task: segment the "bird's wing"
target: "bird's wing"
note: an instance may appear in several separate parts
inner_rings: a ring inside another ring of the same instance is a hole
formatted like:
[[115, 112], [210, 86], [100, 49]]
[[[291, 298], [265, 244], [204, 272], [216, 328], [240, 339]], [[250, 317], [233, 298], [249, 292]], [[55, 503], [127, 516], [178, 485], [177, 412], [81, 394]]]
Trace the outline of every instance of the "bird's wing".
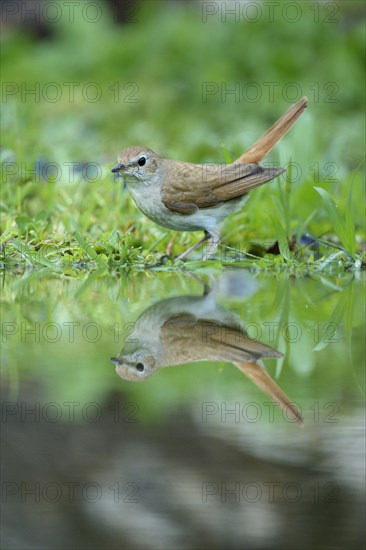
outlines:
[[238, 163], [228, 164], [196, 164], [177, 162], [169, 167], [170, 173], [179, 174], [179, 177], [168, 177], [162, 188], [162, 201], [169, 210], [182, 214], [191, 214], [200, 209], [212, 207], [229, 200], [243, 196], [250, 190], [271, 180], [284, 172], [284, 168], [263, 168], [255, 164]]
[[307, 98], [303, 97], [295, 104], [267, 130], [247, 152], [242, 155], [232, 164], [205, 164], [199, 165], [181, 162], [172, 164], [170, 160], [169, 172], [179, 174], [179, 177], [168, 177], [162, 188], [162, 199], [165, 206], [172, 211], [185, 215], [191, 214], [202, 208], [214, 207], [220, 203], [234, 199], [242, 196], [250, 190], [271, 180], [284, 172], [284, 168], [263, 168], [256, 164], [264, 158], [274, 146], [287, 132], [306, 109], [308, 102]]

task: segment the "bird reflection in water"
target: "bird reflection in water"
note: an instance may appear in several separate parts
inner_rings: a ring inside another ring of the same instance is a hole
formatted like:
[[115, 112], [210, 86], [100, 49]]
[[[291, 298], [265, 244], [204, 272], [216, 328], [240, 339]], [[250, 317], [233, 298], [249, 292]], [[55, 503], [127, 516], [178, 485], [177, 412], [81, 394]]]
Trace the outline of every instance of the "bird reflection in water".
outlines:
[[210, 289], [206, 284], [203, 296], [183, 296], [170, 298], [157, 302], [142, 313], [134, 325], [134, 328], [118, 356], [111, 358], [116, 367], [117, 374], [122, 378], [129, 381], [143, 381], [160, 368], [195, 362], [230, 362], [255, 383], [260, 390], [271, 398], [286, 413], [287, 417], [302, 426], [304, 421], [296, 407], [266, 371], [260, 359], [267, 358], [281, 358], [282, 354], [269, 346], [250, 338], [247, 334], [239, 317], [226, 309], [216, 301], [215, 285]]

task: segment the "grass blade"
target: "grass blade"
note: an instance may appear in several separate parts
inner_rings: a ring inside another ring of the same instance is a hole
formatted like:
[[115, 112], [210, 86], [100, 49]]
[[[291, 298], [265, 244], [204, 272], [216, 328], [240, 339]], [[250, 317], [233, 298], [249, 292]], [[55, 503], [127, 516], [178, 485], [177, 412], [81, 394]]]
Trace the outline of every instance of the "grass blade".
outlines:
[[278, 219], [272, 216], [271, 215], [272, 220], [276, 233], [280, 251], [282, 256], [288, 261], [291, 257], [289, 248], [287, 235], [286, 232], [281, 223]]
[[80, 246], [86, 253], [90, 259], [95, 260], [97, 259], [98, 255], [96, 251], [88, 244], [79, 232], [75, 232], [74, 236], [76, 240]]
[[348, 252], [350, 253], [348, 240], [347, 235], [346, 226], [342, 218], [337, 205], [329, 193], [325, 189], [318, 187], [313, 188], [318, 192], [322, 199], [331, 222], [336, 233], [339, 239]]

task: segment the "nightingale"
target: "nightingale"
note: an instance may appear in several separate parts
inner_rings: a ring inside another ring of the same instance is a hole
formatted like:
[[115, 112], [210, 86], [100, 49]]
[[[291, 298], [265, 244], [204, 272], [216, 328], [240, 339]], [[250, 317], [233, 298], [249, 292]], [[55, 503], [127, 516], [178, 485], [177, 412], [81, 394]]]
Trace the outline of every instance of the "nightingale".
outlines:
[[182, 260], [207, 240], [210, 244], [202, 260], [207, 260], [215, 251], [220, 241], [220, 225], [229, 215], [241, 208], [247, 198], [248, 191], [274, 179], [286, 170], [280, 167], [264, 168], [258, 164], [289, 129], [304, 111], [307, 106], [307, 98], [303, 97], [295, 104], [270, 128], [264, 133], [250, 149], [231, 164], [197, 164], [166, 159], [146, 147], [140, 146], [132, 146], [123, 150], [117, 159], [118, 163], [111, 171], [122, 175], [133, 199], [139, 209], [149, 218], [161, 226], [180, 231], [204, 231], [204, 237], [177, 257], [175, 261]]
[[240, 317], [222, 306], [217, 302], [214, 292], [206, 286], [205, 294], [201, 296], [183, 296], [170, 298], [157, 302], [142, 313], [134, 324], [134, 329], [118, 356], [110, 359], [116, 366], [116, 373], [122, 378], [129, 381], [144, 381], [160, 368], [202, 361], [216, 362], [221, 361], [230, 362], [255, 383], [259, 389], [272, 399], [282, 409], [286, 412], [288, 418], [303, 426], [303, 420], [297, 409], [268, 373], [261, 362], [261, 358], [279, 358], [283, 355], [271, 347], [249, 337], [244, 329]]

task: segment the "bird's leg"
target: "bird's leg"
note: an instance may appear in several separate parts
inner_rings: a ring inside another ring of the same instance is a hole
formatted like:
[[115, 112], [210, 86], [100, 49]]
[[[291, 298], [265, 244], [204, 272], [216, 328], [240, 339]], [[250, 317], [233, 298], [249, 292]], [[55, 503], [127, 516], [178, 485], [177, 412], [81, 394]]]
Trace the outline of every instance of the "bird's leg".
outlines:
[[177, 234], [175, 234], [170, 240], [166, 248], [166, 250], [165, 252], [167, 256], [170, 256], [173, 246], [177, 236]]
[[[204, 237], [199, 241], [185, 251], [175, 259], [175, 262], [182, 260], [188, 256], [191, 252], [195, 250], [205, 242], [210, 239], [211, 239], [211, 235], [206, 231], [204, 233]], [[207, 257], [203, 258], [206, 259], [206, 258]]]
[[210, 241], [210, 245], [208, 249], [203, 258], [203, 261], [206, 261], [216, 250], [218, 246], [220, 241], [220, 237], [219, 234], [214, 233], [216, 234], [209, 234]]

